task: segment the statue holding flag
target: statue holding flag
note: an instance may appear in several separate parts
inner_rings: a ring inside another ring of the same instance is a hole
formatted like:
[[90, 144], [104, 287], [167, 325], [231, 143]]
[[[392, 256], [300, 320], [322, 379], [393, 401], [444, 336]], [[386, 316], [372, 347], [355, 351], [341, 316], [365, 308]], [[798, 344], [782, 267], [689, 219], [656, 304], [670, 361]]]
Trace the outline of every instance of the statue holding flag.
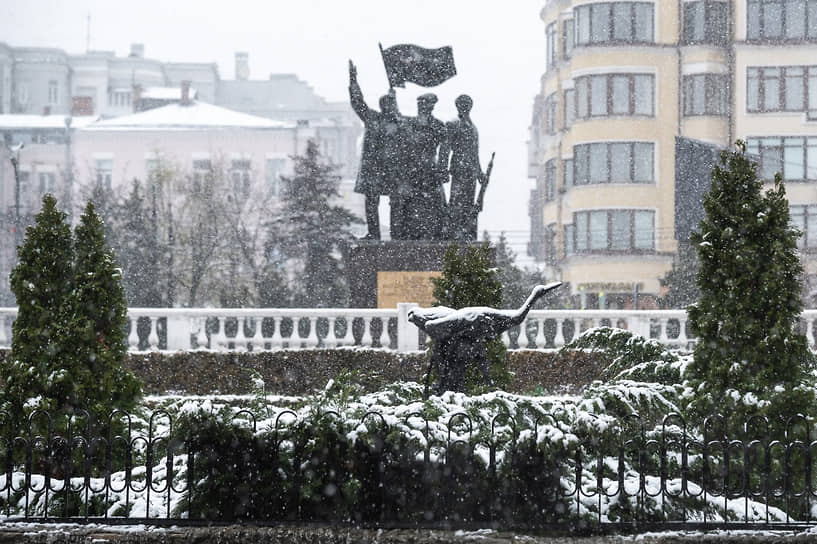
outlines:
[[[476, 219], [487, 182], [487, 173], [483, 174], [479, 163], [477, 131], [469, 115], [472, 103], [471, 98], [464, 94], [457, 99], [458, 120], [447, 125], [432, 115], [438, 97], [430, 92], [418, 97], [418, 112], [416, 117], [403, 117], [398, 110], [394, 87], [404, 87], [407, 81], [423, 87], [438, 86], [457, 74], [450, 46], [433, 49], [423, 48], [413, 44], [400, 44], [380, 49], [389, 84], [389, 92], [380, 99], [380, 112], [367, 107], [356, 78], [356, 68], [350, 60], [350, 102], [365, 126], [360, 166], [355, 191], [364, 194], [368, 229], [367, 239], [380, 240], [378, 213], [379, 196], [388, 194], [391, 205], [391, 239], [396, 240], [474, 240], [476, 236]], [[482, 184], [479, 207], [473, 202], [477, 180]], [[450, 202], [446, 202], [444, 184], [448, 182], [450, 172], [452, 183]]]

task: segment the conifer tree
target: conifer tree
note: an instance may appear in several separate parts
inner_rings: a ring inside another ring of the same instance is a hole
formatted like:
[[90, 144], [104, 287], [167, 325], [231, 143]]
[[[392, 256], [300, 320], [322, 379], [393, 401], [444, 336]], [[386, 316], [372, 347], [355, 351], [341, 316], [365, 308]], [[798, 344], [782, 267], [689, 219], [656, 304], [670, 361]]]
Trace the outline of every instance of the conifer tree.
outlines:
[[122, 282], [129, 305], [137, 307], [158, 307], [162, 305], [161, 284], [159, 270], [160, 256], [164, 248], [160, 247], [156, 214], [151, 208], [143, 195], [140, 182], [134, 179], [131, 191], [126, 199], [118, 205], [118, 217], [116, 255], [122, 267]]
[[688, 242], [678, 242], [678, 252], [671, 269], [660, 281], [661, 286], [667, 288], [667, 292], [660, 299], [661, 306], [669, 309], [680, 308], [685, 308], [699, 298], [699, 290], [697, 284], [697, 276], [699, 268], [699, 261], [696, 247]]
[[127, 305], [121, 281], [121, 271], [106, 243], [103, 223], [96, 214], [94, 204], [89, 201], [75, 231], [75, 261], [73, 271], [73, 289], [64, 304], [60, 342], [64, 360], [70, 363], [70, 379], [73, 392], [65, 401], [70, 407], [90, 410], [96, 422], [103, 422], [113, 409], [131, 409], [140, 394], [140, 386], [134, 375], [123, 367], [127, 352], [126, 332], [127, 318]]
[[[442, 272], [440, 278], [432, 278], [434, 305], [446, 306], [456, 309], [473, 306], [485, 306], [497, 308], [502, 305], [502, 285], [498, 277], [494, 261], [493, 251], [489, 243], [461, 247], [456, 244], [451, 244], [444, 254]], [[495, 386], [501, 388], [507, 387], [510, 382], [510, 375], [507, 368], [507, 351], [500, 338], [486, 341], [490, 374]], [[480, 390], [481, 375], [473, 368], [469, 368], [466, 377], [466, 391], [475, 392]]]
[[306, 307], [325, 306], [345, 306], [348, 299], [348, 292], [342, 260], [338, 256], [352, 236], [350, 226], [363, 221], [341, 206], [332, 205], [331, 201], [340, 197], [339, 188], [340, 178], [334, 173], [337, 167], [325, 163], [315, 142], [310, 140], [303, 156], [294, 156], [294, 175], [290, 178], [284, 178], [281, 197], [282, 211], [275, 230], [283, 251], [289, 257], [302, 262], [303, 272], [298, 281], [295, 304]]
[[696, 393], [691, 404], [693, 414], [706, 415], [719, 412], [728, 416], [731, 430], [738, 429], [746, 416], [756, 413], [766, 415], [777, 430], [782, 429], [781, 420], [799, 413], [807, 414], [814, 411], [814, 389], [803, 384], [812, 361], [805, 337], [796, 330], [802, 307], [800, 295], [803, 270], [796, 251], [797, 230], [790, 225], [788, 203], [779, 172], [775, 177], [774, 186], [764, 192], [756, 171], [758, 166], [745, 156], [745, 143], [738, 141], [738, 151], [721, 153], [721, 164], [713, 168], [711, 188], [704, 200], [705, 218], [690, 239], [698, 250], [700, 265], [697, 281], [701, 293], [698, 302], [688, 309], [692, 328], [698, 340], [688, 375]]
[[0, 365], [0, 374], [4, 382], [0, 397], [0, 407], [15, 415], [25, 414], [36, 408], [51, 410], [59, 407], [59, 394], [55, 394], [66, 374], [59, 359], [61, 352], [59, 344], [59, 317], [72, 288], [73, 243], [70, 228], [66, 220], [66, 214], [58, 209], [56, 199], [48, 193], [43, 198], [41, 211], [35, 216], [35, 224], [27, 228], [25, 241], [18, 251], [18, 263], [11, 273], [10, 284], [18, 304], [18, 315], [12, 327], [12, 351]]

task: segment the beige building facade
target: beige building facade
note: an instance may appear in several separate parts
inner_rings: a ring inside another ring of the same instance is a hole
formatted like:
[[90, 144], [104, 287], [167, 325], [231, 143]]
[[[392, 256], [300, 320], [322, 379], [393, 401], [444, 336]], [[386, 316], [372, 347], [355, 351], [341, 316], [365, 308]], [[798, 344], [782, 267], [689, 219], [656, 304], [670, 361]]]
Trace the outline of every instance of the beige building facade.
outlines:
[[547, 64], [535, 102], [529, 144], [529, 176], [534, 182], [530, 203], [531, 229], [530, 255], [544, 263], [551, 275], [569, 283], [574, 302], [583, 307], [654, 307], [661, 292], [660, 280], [671, 267], [680, 243], [686, 243], [687, 230], [679, 227], [687, 214], [700, 214], [700, 210], [680, 206], [679, 192], [697, 163], [678, 153], [678, 140], [697, 140], [717, 150], [739, 139], [747, 140], [748, 150], [759, 157], [761, 176], [770, 180], [776, 170], [784, 173], [794, 221], [805, 233], [800, 246], [811, 277], [817, 268], [809, 257], [817, 242], [817, 0], [671, 0], [637, 1], [549, 0], [540, 11], [546, 36]]

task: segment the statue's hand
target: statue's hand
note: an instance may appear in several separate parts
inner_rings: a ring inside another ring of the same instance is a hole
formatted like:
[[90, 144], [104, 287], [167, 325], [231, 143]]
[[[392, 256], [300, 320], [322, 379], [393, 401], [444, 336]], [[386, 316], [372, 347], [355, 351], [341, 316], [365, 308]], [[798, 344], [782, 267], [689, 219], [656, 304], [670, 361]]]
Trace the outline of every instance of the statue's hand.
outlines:
[[351, 59], [349, 61], [349, 72], [350, 82], [354, 82], [356, 80], [357, 76], [357, 71], [356, 67]]

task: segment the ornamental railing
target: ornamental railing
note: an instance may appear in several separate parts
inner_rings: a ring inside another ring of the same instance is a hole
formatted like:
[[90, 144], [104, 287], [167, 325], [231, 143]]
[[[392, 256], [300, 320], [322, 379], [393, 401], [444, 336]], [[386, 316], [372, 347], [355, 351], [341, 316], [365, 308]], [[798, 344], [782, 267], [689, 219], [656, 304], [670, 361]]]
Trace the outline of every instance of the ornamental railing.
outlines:
[[[177, 350], [255, 351], [262, 350], [328, 348], [347, 346], [388, 349], [404, 352], [424, 349], [426, 339], [407, 318], [409, 310], [418, 305], [401, 302], [396, 309], [323, 308], [319, 309], [219, 308], [128, 308], [128, 343], [130, 351]], [[672, 347], [689, 348], [696, 342], [689, 329], [688, 317], [685, 310], [532, 310], [524, 324], [503, 334], [501, 339], [509, 349], [531, 349], [548, 350], [559, 349], [581, 332], [593, 327], [606, 326], [622, 328], [662, 342]], [[17, 314], [17, 307], [0, 308], [0, 347], [10, 347], [12, 338], [11, 326]], [[805, 310], [801, 317], [801, 327], [812, 350], [817, 350], [814, 329], [817, 310]]]
[[104, 523], [188, 524], [224, 522], [338, 524], [378, 527], [486, 527], [601, 531], [606, 530], [794, 528], [814, 525], [817, 488], [813, 466], [817, 443], [809, 434], [813, 424], [798, 415], [774, 428], [763, 417], [750, 418], [737, 436], [726, 435], [726, 418], [712, 415], [696, 432], [676, 413], [649, 427], [637, 415], [578, 430], [563, 422], [560, 414], [544, 414], [524, 423], [504, 414], [484, 422], [480, 416], [456, 413], [438, 421], [416, 412], [397, 419], [374, 412], [353, 416], [328, 411], [301, 418], [287, 409], [263, 418], [245, 410], [224, 419], [205, 414], [180, 422], [163, 409], [141, 419], [119, 412], [93, 432], [86, 413], [75, 414], [61, 433], [55, 431], [50, 415], [37, 410], [18, 423], [17, 434], [10, 434], [9, 413], [0, 415], [0, 521], [76, 521]]

